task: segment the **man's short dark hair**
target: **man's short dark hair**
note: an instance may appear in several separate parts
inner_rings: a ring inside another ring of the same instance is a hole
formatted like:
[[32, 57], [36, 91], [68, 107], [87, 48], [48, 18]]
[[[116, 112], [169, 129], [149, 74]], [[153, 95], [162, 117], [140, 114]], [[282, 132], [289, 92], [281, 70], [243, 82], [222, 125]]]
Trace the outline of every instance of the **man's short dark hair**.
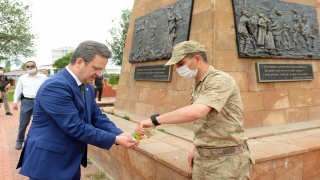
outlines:
[[0, 67], [0, 69], [3, 69], [3, 67]]
[[206, 52], [202, 51], [200, 52], [198, 52], [187, 54], [185, 57], [192, 59], [195, 55], [200, 55], [205, 63], [208, 63], [207, 56], [206, 57]]
[[95, 57], [97, 55], [99, 55], [105, 58], [111, 58], [112, 55], [111, 52], [107, 46], [101, 43], [93, 41], [85, 41], [79, 44], [79, 45], [73, 53], [72, 57], [70, 59], [69, 63], [73, 65], [76, 61], [78, 58], [82, 58], [85, 62], [87, 64], [92, 61]]
[[36, 65], [35, 61], [28, 61], [24, 64], [30, 63], [30, 62], [34, 63], [35, 67]]

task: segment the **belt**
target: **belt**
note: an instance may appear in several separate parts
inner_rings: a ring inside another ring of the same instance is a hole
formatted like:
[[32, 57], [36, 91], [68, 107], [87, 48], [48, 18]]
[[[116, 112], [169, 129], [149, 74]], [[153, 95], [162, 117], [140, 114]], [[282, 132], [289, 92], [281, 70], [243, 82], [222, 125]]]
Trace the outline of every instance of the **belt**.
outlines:
[[24, 99], [33, 100], [35, 100], [35, 98], [30, 98], [24, 97]]
[[211, 149], [198, 147], [196, 148], [198, 153], [202, 156], [212, 157], [227, 156], [242, 154], [244, 152], [248, 151], [248, 147], [246, 143], [243, 143], [242, 145], [230, 147], [220, 148]]

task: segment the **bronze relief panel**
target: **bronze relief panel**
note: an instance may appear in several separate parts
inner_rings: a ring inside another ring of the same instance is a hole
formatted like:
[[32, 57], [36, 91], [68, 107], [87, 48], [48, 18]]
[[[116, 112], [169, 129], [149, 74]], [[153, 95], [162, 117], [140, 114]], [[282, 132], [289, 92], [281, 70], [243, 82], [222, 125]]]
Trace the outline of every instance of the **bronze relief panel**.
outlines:
[[192, 12], [193, 0], [179, 0], [179, 1], [168, 6], [162, 8], [156, 11], [136, 19], [134, 24], [134, 28], [132, 45], [131, 50], [129, 54], [129, 63], [140, 62], [156, 60], [167, 59], [171, 58], [172, 48], [177, 43], [188, 40]]
[[239, 57], [281, 58], [315, 59], [320, 59], [320, 51], [317, 13], [315, 7], [276, 0], [233, 0], [233, 4], [237, 38], [238, 52]]

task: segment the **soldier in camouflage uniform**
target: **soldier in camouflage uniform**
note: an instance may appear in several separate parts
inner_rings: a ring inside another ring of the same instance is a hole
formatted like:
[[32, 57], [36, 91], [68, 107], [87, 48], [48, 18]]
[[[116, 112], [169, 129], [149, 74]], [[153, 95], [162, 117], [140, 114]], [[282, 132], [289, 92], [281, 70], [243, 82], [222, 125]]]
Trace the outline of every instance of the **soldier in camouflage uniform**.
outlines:
[[195, 41], [185, 41], [174, 46], [172, 57], [165, 65], [172, 65], [176, 64], [179, 75], [185, 78], [196, 78], [191, 90], [191, 105], [176, 110], [162, 115], [152, 115], [149, 119], [141, 121], [136, 128], [136, 132], [141, 135], [147, 133], [143, 128], [163, 124], [173, 124], [184, 123], [194, 121], [194, 149], [189, 156], [188, 160], [192, 173], [192, 180], [209, 180], [250, 179], [252, 168], [252, 164], [254, 160], [246, 142], [247, 138], [245, 134], [245, 130], [242, 126], [243, 122], [243, 108], [239, 89], [234, 79], [226, 73], [215, 69], [209, 64], [207, 60], [204, 46]]

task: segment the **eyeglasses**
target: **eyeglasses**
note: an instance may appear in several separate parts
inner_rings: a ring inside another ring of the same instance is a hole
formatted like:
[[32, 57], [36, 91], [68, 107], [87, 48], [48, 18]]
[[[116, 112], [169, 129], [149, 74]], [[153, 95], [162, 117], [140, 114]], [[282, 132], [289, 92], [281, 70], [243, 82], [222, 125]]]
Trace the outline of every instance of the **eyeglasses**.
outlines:
[[105, 69], [101, 69], [96, 67], [92, 65], [93, 68], [97, 74], [101, 74], [99, 73], [103, 74], [105, 71]]
[[26, 66], [26, 68], [34, 68], [36, 66]]

